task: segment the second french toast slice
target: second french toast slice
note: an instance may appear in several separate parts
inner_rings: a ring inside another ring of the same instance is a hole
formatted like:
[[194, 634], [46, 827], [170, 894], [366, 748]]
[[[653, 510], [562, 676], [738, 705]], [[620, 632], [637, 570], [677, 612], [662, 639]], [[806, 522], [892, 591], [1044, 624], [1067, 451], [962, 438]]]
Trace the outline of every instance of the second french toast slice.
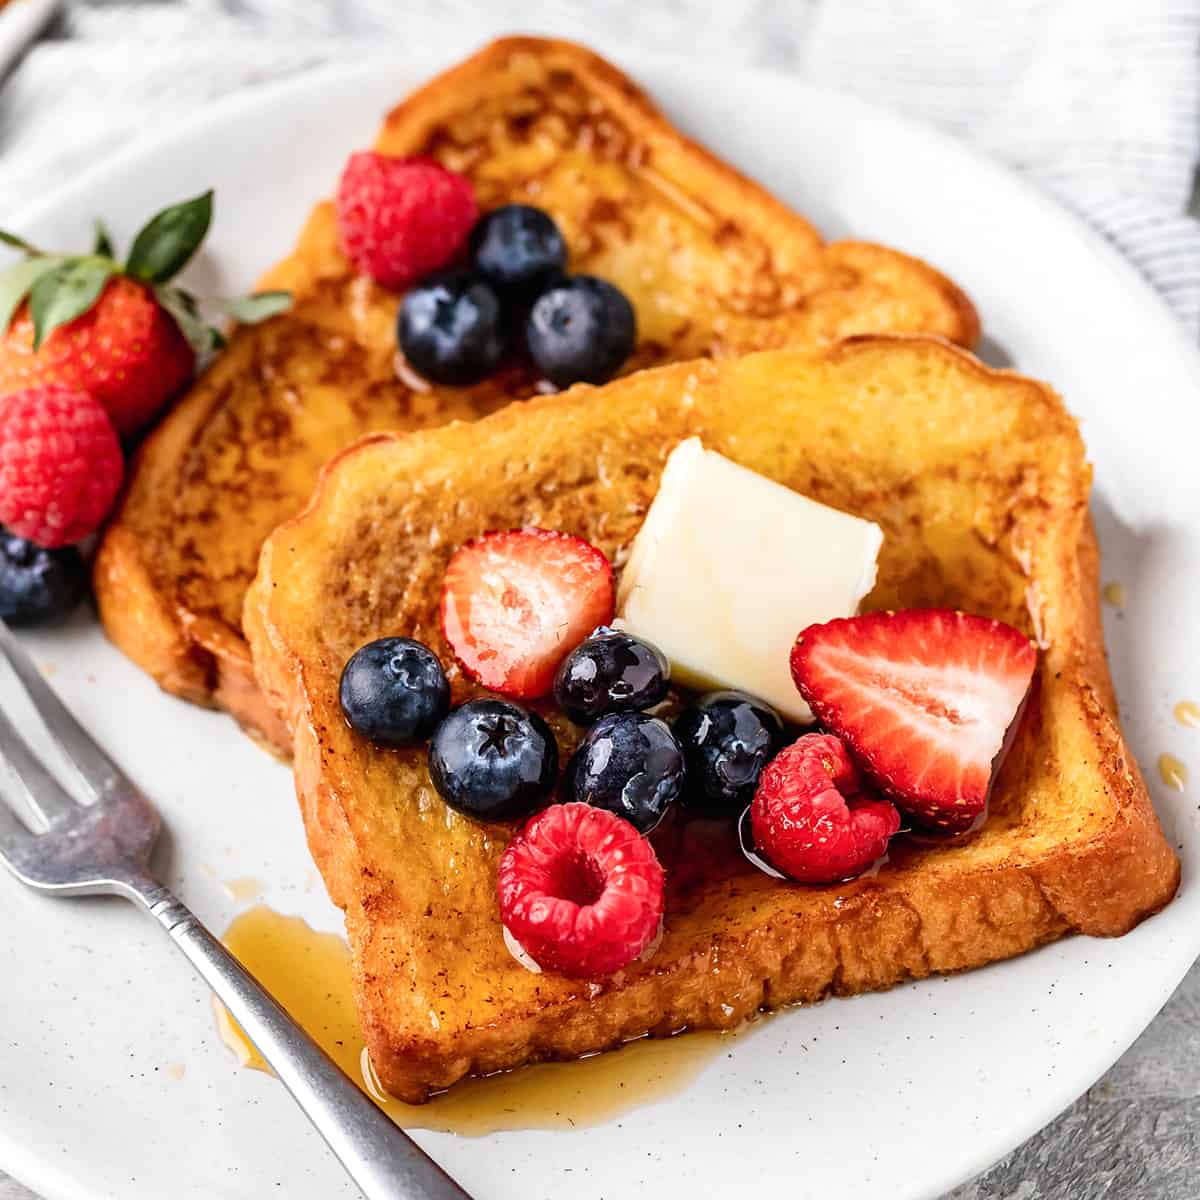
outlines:
[[[857, 242], [825, 243], [807, 221], [672, 127], [642, 91], [612, 65], [577, 45], [533, 37], [501, 39], [417, 91], [387, 117], [375, 146], [388, 156], [428, 155], [469, 178], [483, 210], [509, 202], [531, 203], [549, 211], [567, 236], [570, 271], [595, 274], [618, 285], [635, 305], [639, 337], [626, 371], [699, 356], [724, 356], [776, 346], [819, 346], [856, 332], [922, 331], [971, 346], [978, 334], [977, 316], [960, 290], [928, 265], [892, 250]], [[282, 752], [288, 740], [256, 686], [241, 626], [242, 603], [265, 536], [302, 507], [324, 462], [369, 431], [414, 429], [478, 418], [536, 390], [537, 375], [518, 364], [471, 388], [432, 387], [397, 373], [395, 323], [399, 297], [357, 274], [339, 249], [332, 203], [316, 207], [293, 253], [262, 281], [294, 294], [293, 310], [261, 326], [238, 330], [230, 345], [144, 445], [132, 469], [127, 494], [98, 552], [95, 583], [102, 621], [116, 644], [171, 693], [226, 709]]]

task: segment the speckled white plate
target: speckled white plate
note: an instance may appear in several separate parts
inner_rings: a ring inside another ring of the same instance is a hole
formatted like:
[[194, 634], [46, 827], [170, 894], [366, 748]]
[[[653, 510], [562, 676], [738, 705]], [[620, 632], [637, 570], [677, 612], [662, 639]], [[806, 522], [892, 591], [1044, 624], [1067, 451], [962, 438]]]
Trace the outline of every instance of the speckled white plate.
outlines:
[[[607, 1126], [572, 1132], [505, 1133], [476, 1141], [423, 1133], [417, 1136], [478, 1198], [742, 1196], [747, 1189], [823, 1200], [934, 1197], [1014, 1148], [1094, 1082], [1150, 1021], [1199, 951], [1200, 734], [1172, 722], [1172, 704], [1200, 694], [1200, 362], [1173, 318], [1129, 266], [1077, 222], [1008, 173], [950, 140], [857, 102], [764, 73], [722, 72], [719, 88], [702, 68], [632, 57], [625, 63], [682, 126], [812, 217], [825, 232], [880, 239], [930, 259], [963, 284], [978, 303], [995, 357], [1054, 382], [1081, 418], [1097, 472], [1096, 508], [1107, 578], [1124, 582], [1128, 606], [1105, 617], [1125, 726], [1185, 869], [1182, 893], [1166, 912], [1120, 941], [1069, 940], [1008, 964], [780, 1015], [712, 1064], [687, 1091]], [[121, 902], [64, 903], [41, 900], [0, 877], [0, 1165], [55, 1200], [320, 1198], [354, 1193], [274, 1080], [236, 1070], [213, 1035], [207, 993], [153, 925]], [[111, 164], [10, 225], [50, 245], [86, 239], [92, 215], [103, 213], [124, 238], [152, 206], [217, 186], [217, 218], [206, 258], [191, 273], [211, 289], [243, 287], [288, 247], [311, 202], [328, 190], [348, 150], [369, 140], [383, 110], [438, 64], [406, 64], [321, 74], [247, 94], [155, 147]], [[236, 912], [221, 881], [250, 875], [266, 881], [268, 902], [331, 929], [339, 920], [314, 881], [286, 771], [251, 745], [226, 719], [163, 696], [81, 617], [66, 630], [28, 640], [68, 701], [163, 809], [171, 832], [163, 869], [184, 898], [219, 931]], [[1153, 764], [1168, 749], [1188, 764], [1195, 782], [1183, 795], [1165, 790]]]

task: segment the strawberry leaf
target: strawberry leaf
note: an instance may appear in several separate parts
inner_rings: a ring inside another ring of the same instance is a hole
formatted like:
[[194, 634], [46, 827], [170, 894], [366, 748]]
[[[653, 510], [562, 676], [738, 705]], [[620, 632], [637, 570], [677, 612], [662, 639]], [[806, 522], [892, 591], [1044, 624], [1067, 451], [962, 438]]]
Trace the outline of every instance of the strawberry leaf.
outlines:
[[35, 352], [50, 333], [87, 312], [96, 302], [108, 281], [116, 272], [116, 265], [108, 260], [92, 257], [68, 260], [39, 276], [29, 292], [30, 310], [34, 326], [34, 346]]
[[65, 260], [61, 257], [39, 256], [27, 258], [15, 264], [0, 274], [0, 336], [6, 333], [18, 308], [40, 276], [62, 265]]
[[213, 192], [211, 190], [194, 199], [166, 208], [150, 220], [135, 238], [125, 267], [128, 274], [152, 283], [164, 283], [179, 273], [198, 249], [210, 226], [212, 217]]
[[258, 324], [275, 315], [289, 310], [292, 304], [292, 294], [286, 291], [266, 291], [228, 301], [221, 306], [224, 312], [242, 324]]
[[96, 219], [95, 224], [95, 238], [93, 254], [97, 256], [112, 259], [116, 258], [112, 237], [106, 225], [101, 219]]
[[42, 253], [37, 248], [21, 237], [0, 229], [0, 242], [11, 247], [22, 251], [29, 255], [39, 255]]
[[201, 315], [197, 301], [189, 292], [177, 287], [160, 286], [154, 290], [159, 303], [173, 318], [199, 360], [224, 346], [225, 340], [218, 330], [209, 325]]

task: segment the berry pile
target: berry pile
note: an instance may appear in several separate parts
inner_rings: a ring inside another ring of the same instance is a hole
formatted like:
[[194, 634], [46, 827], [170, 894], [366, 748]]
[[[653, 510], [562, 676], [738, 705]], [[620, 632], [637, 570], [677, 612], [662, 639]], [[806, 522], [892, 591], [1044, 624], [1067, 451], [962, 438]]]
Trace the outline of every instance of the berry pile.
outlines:
[[443, 579], [442, 631], [466, 675], [503, 696], [471, 699], [450, 711], [448, 679], [434, 652], [416, 640], [386, 637], [358, 649], [344, 667], [339, 690], [343, 713], [351, 728], [382, 746], [416, 745], [428, 738], [427, 761], [432, 784], [449, 807], [480, 821], [526, 818], [549, 802], [559, 778], [559, 751], [554, 734], [541, 715], [515, 701], [539, 699], [552, 690], [576, 720], [592, 723], [569, 767], [564, 802], [535, 817], [511, 842], [500, 866], [499, 893], [503, 924], [517, 953], [537, 966], [587, 978], [621, 969], [646, 951], [657, 934], [663, 907], [663, 872], [652, 847], [641, 835], [653, 828], [684, 789], [684, 754], [667, 724], [641, 711], [665, 698], [669, 680], [669, 664], [655, 647], [609, 627], [614, 605], [612, 566], [600, 551], [582, 539], [554, 531], [530, 528], [491, 533], [467, 543], [452, 556]]
[[399, 159], [372, 152], [353, 154], [344, 171], [337, 194], [337, 220], [342, 250], [358, 270], [389, 289], [406, 290], [397, 319], [397, 341], [407, 363], [429, 381], [448, 386], [469, 386], [489, 377], [512, 352], [523, 349], [547, 381], [560, 389], [579, 382], [598, 384], [614, 377], [636, 344], [636, 317], [631, 303], [616, 286], [592, 276], [566, 274], [568, 251], [562, 232], [549, 214], [532, 206], [511, 203], [479, 217], [470, 181], [425, 158]]
[[[668, 699], [670, 664], [655, 646], [613, 626], [613, 568], [596, 546], [563, 532], [527, 528], [489, 533], [462, 546], [450, 559], [442, 584], [442, 633], [466, 676], [501, 696], [472, 699], [450, 711], [446, 674], [432, 650], [408, 638], [386, 638], [359, 649], [346, 665], [341, 684], [342, 709], [350, 726], [383, 746], [411, 745], [429, 737], [428, 766], [433, 786], [451, 808], [480, 821], [532, 818], [511, 841], [499, 865], [500, 915], [511, 950], [527, 965], [588, 979], [622, 969], [651, 949], [663, 912], [663, 871], [646, 837], [678, 803], [686, 813], [736, 822], [750, 861], [799, 883], [821, 885], [855, 878], [881, 860], [905, 817], [927, 828], [957, 834], [980, 819], [1004, 743], [1032, 678], [1037, 652], [1022, 634], [1001, 622], [936, 610], [873, 614], [809, 627], [799, 635], [790, 659], [796, 685], [825, 728], [786, 745], [783, 721], [769, 705], [745, 693], [718, 690], [695, 698], [669, 723], [651, 711]], [[540, 700], [548, 694], [584, 734], [559, 779], [559, 748], [546, 720], [516, 701]], [[559, 786], [559, 801], [540, 813]]]
[[[86, 255], [45, 254], [18, 236], [0, 231], [0, 241], [23, 252], [24, 258], [0, 274], [0, 518], [7, 530], [0, 570], [0, 612], [8, 619], [32, 624], [64, 617], [81, 597], [82, 560], [77, 553], [50, 555], [37, 551], [65, 548], [94, 534], [111, 510], [125, 473], [121, 440], [139, 433], [191, 379], [198, 361], [222, 344], [222, 335], [202, 319], [198, 300], [172, 281], [196, 253], [212, 221], [212, 192], [158, 212], [138, 233], [124, 262], [118, 262], [108, 233], [99, 226], [95, 247]], [[253, 324], [288, 307], [287, 293], [266, 293], [222, 305], [222, 314]]]
[[552, 690], [558, 705], [577, 723], [591, 725], [566, 769], [563, 792], [573, 799], [615, 812], [644, 834], [655, 828], [682, 793], [686, 771], [682, 749], [667, 723], [642, 711], [665, 699], [669, 683], [668, 661], [656, 647], [607, 625], [613, 614], [614, 592], [611, 566], [601, 552], [581, 539], [551, 530], [523, 529], [489, 534], [466, 544], [451, 558], [443, 583], [442, 632], [466, 674], [484, 686], [514, 699], [537, 700]]

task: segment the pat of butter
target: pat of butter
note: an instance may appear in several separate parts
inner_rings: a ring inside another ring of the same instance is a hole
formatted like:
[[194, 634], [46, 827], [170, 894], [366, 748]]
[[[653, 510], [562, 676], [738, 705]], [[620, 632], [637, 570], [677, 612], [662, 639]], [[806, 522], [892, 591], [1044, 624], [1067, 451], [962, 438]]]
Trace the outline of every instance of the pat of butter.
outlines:
[[790, 678], [789, 655], [798, 633], [810, 624], [852, 615], [874, 584], [882, 533], [877, 525], [812, 500], [704, 448], [696, 436], [680, 443], [668, 458], [657, 494], [636, 537], [622, 575], [618, 596], [619, 626], [657, 645], [670, 659], [674, 678], [689, 687], [741, 689], [763, 698], [787, 718], [807, 724], [813, 717]]

